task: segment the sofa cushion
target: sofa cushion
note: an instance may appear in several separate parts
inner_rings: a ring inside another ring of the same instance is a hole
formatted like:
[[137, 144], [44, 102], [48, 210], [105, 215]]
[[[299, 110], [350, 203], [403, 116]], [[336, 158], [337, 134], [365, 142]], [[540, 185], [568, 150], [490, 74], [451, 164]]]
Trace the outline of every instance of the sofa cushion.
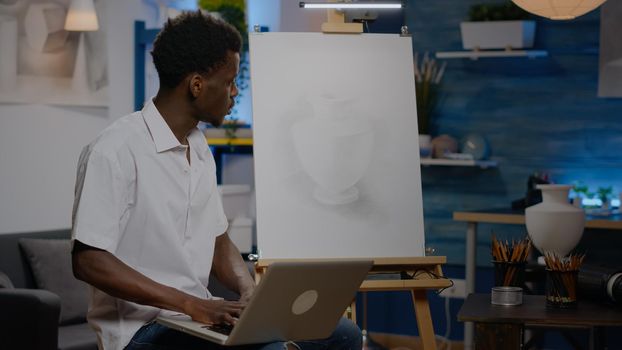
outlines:
[[61, 301], [60, 324], [65, 325], [85, 322], [88, 305], [88, 285], [74, 278], [72, 270], [71, 255], [71, 241], [68, 239], [20, 239], [19, 244], [28, 260], [34, 276], [35, 282], [38, 288], [47, 290], [58, 295]]
[[86, 323], [82, 323], [80, 324], [64, 326], [59, 327], [58, 346], [58, 350], [97, 350], [97, 338], [96, 334], [90, 326]]
[[0, 288], [6, 288], [10, 289], [14, 288], [14, 286], [11, 281], [9, 277], [7, 275], [0, 271]]

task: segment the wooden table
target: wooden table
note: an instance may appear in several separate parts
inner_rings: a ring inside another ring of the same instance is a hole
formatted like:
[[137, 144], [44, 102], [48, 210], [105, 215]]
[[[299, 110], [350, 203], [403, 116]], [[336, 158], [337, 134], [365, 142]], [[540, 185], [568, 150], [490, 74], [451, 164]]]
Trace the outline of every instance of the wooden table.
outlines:
[[[453, 221], [466, 221], [467, 223], [465, 254], [465, 270], [466, 290], [467, 294], [475, 293], [475, 285], [477, 242], [477, 227], [478, 223], [525, 225], [525, 219], [524, 212], [510, 209], [488, 209], [490, 210], [472, 211], [461, 211], [453, 212]], [[599, 229], [622, 230], [622, 215], [619, 214], [606, 217], [600, 217], [586, 216], [586, 228]], [[465, 324], [465, 349], [470, 349], [470, 344], [472, 344], [473, 329], [471, 323]]]
[[622, 309], [612, 307], [608, 305], [580, 299], [576, 309], [551, 309], [546, 307], [545, 297], [541, 295], [523, 295], [523, 305], [515, 306], [499, 306], [490, 304], [490, 294], [469, 294], [458, 314], [458, 320], [463, 322], [468, 321], [475, 323], [475, 346], [477, 350], [496, 349], [523, 349], [523, 335], [525, 327], [582, 328], [590, 329], [590, 339], [595, 349], [603, 345], [603, 335], [595, 335], [604, 331], [599, 327], [608, 326], [622, 326]]
[[[465, 274], [467, 294], [475, 292], [475, 283], [477, 236], [477, 227], [478, 223], [506, 224], [525, 225], [525, 219], [524, 212], [507, 209], [492, 209], [490, 210], [464, 212], [453, 212], [453, 221], [467, 221], [466, 244], [466, 249]], [[606, 217], [599, 217], [587, 216], [585, 228], [599, 229], [622, 230], [622, 215], [619, 214]]]

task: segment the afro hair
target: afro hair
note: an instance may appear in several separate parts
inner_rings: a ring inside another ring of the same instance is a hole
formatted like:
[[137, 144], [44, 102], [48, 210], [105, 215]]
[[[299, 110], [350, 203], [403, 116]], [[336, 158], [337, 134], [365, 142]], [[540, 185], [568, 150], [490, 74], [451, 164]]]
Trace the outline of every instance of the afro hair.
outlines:
[[200, 11], [184, 12], [173, 19], [169, 19], [155, 39], [151, 54], [158, 74], [161, 86], [172, 88], [176, 87], [186, 76], [192, 73], [207, 73], [224, 65], [229, 51], [239, 53], [242, 46], [242, 38], [239, 32], [231, 25], [208, 14], [204, 14]]

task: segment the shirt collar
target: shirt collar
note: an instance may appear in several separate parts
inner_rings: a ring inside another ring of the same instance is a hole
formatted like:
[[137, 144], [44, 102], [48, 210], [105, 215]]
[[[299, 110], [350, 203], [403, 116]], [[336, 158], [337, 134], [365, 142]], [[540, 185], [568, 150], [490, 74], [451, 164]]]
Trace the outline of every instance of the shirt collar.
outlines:
[[[158, 153], [181, 147], [182, 145], [175, 136], [170, 128], [160, 113], [151, 99], [149, 99], [146, 103], [142, 110], [143, 117], [153, 139], [156, 149]], [[198, 128], [194, 128], [187, 136], [188, 141], [191, 147], [195, 149], [198, 155], [202, 160], [205, 159], [205, 154], [207, 147], [206, 141], [203, 135]]]
[[156, 107], [151, 99], [148, 100], [142, 110], [143, 117], [153, 139], [156, 149], [158, 153], [179, 147], [181, 144], [177, 139], [168, 125]]
[[200, 160], [206, 160], [207, 158], [208, 147], [206, 139], [204, 135], [198, 127], [193, 128], [187, 137], [190, 147], [194, 149]]

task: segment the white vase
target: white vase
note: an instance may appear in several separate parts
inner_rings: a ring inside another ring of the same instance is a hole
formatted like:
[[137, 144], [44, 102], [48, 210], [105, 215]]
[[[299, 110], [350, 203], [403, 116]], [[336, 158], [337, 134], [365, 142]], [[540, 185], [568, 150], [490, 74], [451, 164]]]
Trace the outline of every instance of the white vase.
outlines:
[[338, 205], [350, 203], [356, 201], [359, 196], [359, 192], [355, 185], [364, 175], [371, 162], [374, 140], [374, 133], [370, 122], [359, 115], [353, 115], [348, 107], [353, 101], [326, 95], [314, 101], [314, 117], [303, 120], [292, 127], [292, 134], [296, 152], [304, 170], [316, 184], [313, 194], [314, 198], [320, 202], [331, 205]]
[[425, 134], [419, 134], [418, 136], [418, 140], [420, 156], [422, 158], [427, 158], [431, 157], [432, 153], [432, 148], [431, 135]]
[[585, 221], [585, 214], [583, 210], [574, 206], [568, 202], [568, 194], [572, 186], [568, 185], [537, 185], [536, 188], [541, 190], [543, 201], [526, 209], [525, 215], [527, 230], [533, 244], [540, 252], [554, 252], [561, 256], [566, 256], [577, 245], [581, 238], [583, 233]]

